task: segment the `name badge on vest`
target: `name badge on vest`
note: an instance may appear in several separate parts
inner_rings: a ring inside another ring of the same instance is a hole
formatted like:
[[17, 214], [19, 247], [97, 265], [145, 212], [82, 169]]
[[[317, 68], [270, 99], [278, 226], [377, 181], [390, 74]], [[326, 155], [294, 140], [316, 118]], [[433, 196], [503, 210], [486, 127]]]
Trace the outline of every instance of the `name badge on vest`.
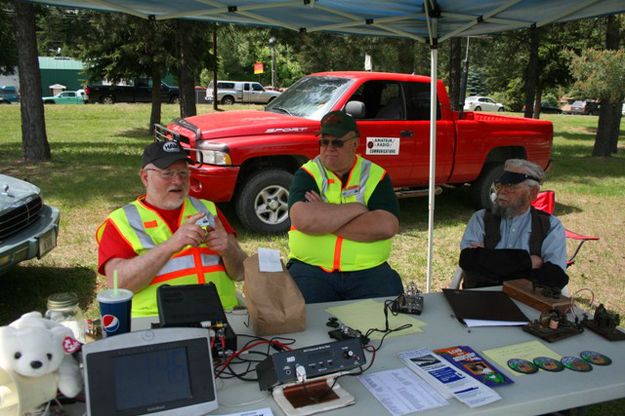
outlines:
[[358, 186], [352, 186], [342, 191], [342, 197], [345, 198], [357, 195], [359, 193], [360, 189], [360, 187]]

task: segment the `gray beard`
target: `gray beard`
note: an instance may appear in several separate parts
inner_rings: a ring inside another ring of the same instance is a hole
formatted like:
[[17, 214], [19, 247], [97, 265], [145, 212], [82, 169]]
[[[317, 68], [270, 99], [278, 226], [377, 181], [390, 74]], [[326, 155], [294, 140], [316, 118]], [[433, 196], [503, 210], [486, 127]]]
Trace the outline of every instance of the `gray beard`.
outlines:
[[516, 217], [516, 207], [513, 206], [505, 207], [499, 205], [495, 202], [493, 202], [492, 211], [492, 213], [503, 218], [512, 219], [515, 215]]

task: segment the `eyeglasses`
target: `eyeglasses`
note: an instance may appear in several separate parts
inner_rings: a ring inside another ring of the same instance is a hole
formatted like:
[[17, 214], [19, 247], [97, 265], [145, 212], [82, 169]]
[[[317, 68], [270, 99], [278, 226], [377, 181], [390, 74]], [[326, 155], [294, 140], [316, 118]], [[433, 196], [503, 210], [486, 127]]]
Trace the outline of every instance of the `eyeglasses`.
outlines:
[[323, 147], [327, 147], [328, 145], [332, 145], [332, 147], [337, 148], [342, 148], [346, 142], [354, 139], [357, 137], [352, 137], [347, 139], [341, 140], [333, 140], [322, 138], [318, 140], [320, 146]]
[[153, 171], [157, 172], [160, 177], [165, 180], [171, 180], [176, 176], [177, 176], [184, 180], [189, 178], [190, 174], [188, 170], [180, 170], [176, 171], [172, 170], [162, 170], [151, 168], [146, 168], [143, 170], [148, 171]]
[[520, 189], [524, 182], [520, 182], [522, 183], [512, 184], [504, 184], [498, 183], [494, 184], [494, 187], [495, 191], [500, 192], [514, 192], [519, 189]]

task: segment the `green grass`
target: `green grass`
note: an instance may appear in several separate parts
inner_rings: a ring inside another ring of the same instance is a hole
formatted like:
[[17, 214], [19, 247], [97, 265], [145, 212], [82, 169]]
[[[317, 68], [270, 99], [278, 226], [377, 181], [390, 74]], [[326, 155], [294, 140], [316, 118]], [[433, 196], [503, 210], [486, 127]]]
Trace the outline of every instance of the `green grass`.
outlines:
[[[91, 318], [96, 315], [95, 294], [103, 284], [103, 278], [96, 273], [97, 249], [94, 239], [95, 229], [110, 211], [133, 199], [143, 191], [137, 175], [142, 148], [152, 140], [147, 131], [150, 105], [117, 104], [112, 106], [100, 105], [70, 106], [58, 105], [45, 107], [48, 138], [52, 153], [52, 161], [38, 165], [24, 164], [21, 147], [20, 111], [17, 105], [0, 106], [0, 172], [23, 178], [38, 185], [42, 189], [46, 202], [61, 209], [61, 221], [58, 247], [41, 260], [24, 263], [0, 278], [0, 325], [6, 324], [25, 312], [33, 310], [45, 311], [47, 295], [55, 292], [74, 291], [79, 295], [82, 307]], [[568, 229], [601, 237], [600, 241], [587, 243], [578, 256], [577, 263], [569, 269], [571, 291], [590, 288], [596, 301], [625, 316], [625, 252], [622, 248], [625, 225], [625, 146], [621, 144], [617, 156], [608, 159], [590, 158], [597, 121], [596, 116], [543, 116], [554, 123], [555, 135], [552, 164], [545, 187], [556, 191], [557, 201], [556, 213]], [[457, 264], [458, 245], [466, 223], [473, 211], [468, 201], [468, 188], [446, 190], [436, 200], [433, 269], [433, 291], [446, 286]], [[395, 239], [390, 263], [397, 269], [405, 281], [415, 280], [420, 288], [425, 288], [427, 240], [427, 198], [401, 200], [401, 232]], [[287, 255], [287, 236], [259, 236], [241, 230], [231, 206], [224, 206], [225, 213], [238, 231], [242, 245], [249, 254], [261, 246], [277, 248]], [[625, 414], [625, 402], [620, 401], [591, 407], [590, 414]], [[163, 122], [178, 116], [178, 106], [163, 105]], [[588, 290], [579, 293], [579, 301], [587, 307], [592, 297]], [[198, 113], [213, 111], [206, 105], [199, 105]], [[234, 105], [231, 109], [251, 108]]]

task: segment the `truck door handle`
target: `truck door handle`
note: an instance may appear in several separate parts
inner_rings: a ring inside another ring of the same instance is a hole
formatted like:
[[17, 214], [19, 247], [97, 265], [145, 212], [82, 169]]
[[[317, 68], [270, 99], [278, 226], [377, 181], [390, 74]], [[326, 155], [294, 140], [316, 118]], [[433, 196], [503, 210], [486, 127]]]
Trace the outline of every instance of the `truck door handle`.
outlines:
[[414, 133], [413, 131], [409, 130], [404, 130], [400, 132], [400, 137], [413, 137]]

